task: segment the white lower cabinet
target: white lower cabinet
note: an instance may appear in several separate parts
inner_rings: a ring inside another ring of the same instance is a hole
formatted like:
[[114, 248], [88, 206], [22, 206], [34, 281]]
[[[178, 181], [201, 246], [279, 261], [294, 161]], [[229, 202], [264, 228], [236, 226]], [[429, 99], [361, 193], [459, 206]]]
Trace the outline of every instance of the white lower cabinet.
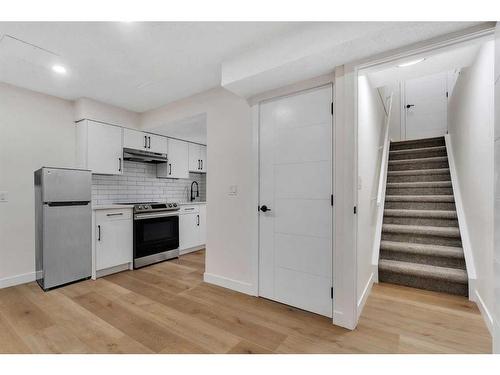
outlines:
[[130, 268], [133, 257], [133, 229], [132, 208], [128, 209], [113, 209], [99, 210], [95, 211], [95, 217], [94, 224], [95, 232], [94, 239], [95, 237], [94, 266], [94, 278], [121, 271]]
[[190, 205], [182, 206], [179, 213], [179, 249], [181, 254], [183, 254], [197, 250], [204, 246], [206, 242], [206, 205], [202, 204], [203, 205]]

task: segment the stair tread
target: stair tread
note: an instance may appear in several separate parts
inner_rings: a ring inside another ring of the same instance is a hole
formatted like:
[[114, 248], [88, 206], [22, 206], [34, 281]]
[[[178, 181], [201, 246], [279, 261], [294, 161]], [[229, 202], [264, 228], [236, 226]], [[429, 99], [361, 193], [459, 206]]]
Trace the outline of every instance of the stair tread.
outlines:
[[381, 271], [398, 273], [407, 275], [424, 277], [466, 284], [468, 279], [466, 270], [454, 268], [443, 267], [418, 263], [414, 263], [392, 260], [381, 259], [379, 262], [379, 270]]
[[408, 140], [400, 141], [390, 142], [391, 145], [413, 144], [424, 143], [431, 141], [444, 140], [444, 137], [442, 136], [438, 136], [440, 137], [435, 137], [420, 139]]
[[382, 240], [380, 246], [380, 250], [403, 252], [412, 254], [433, 256], [442, 257], [455, 258], [460, 259], [464, 259], [463, 249], [460, 247], [445, 246], [441, 245], [427, 244], [412, 243], [392, 241], [388, 241]]
[[441, 187], [452, 187], [452, 183], [450, 179], [449, 181], [430, 181], [408, 182], [391, 182], [387, 183], [387, 188], [407, 188], [422, 187], [426, 188]]
[[460, 238], [460, 232], [458, 227], [442, 227], [434, 226], [412, 225], [388, 224], [382, 224], [382, 233], [401, 233], [406, 234], [427, 235], [432, 236], [453, 237]]
[[454, 202], [454, 195], [448, 195], [442, 194], [444, 195], [386, 195], [385, 200], [393, 202]]
[[437, 162], [443, 162], [448, 160], [447, 156], [441, 156], [437, 157], [417, 158], [409, 159], [405, 159], [389, 160], [389, 165], [410, 164], [424, 163]]
[[384, 209], [384, 216], [395, 217], [404, 217], [427, 218], [436, 218], [453, 219], [457, 219], [457, 212], [454, 210], [425, 210], [403, 209]]
[[412, 170], [408, 170], [388, 171], [388, 176], [412, 175], [431, 174], [448, 174], [450, 173], [449, 168], [437, 168], [435, 169], [428, 169]]
[[432, 147], [414, 148], [410, 149], [390, 150], [390, 154], [397, 155], [409, 153], [422, 153], [436, 151], [446, 150], [446, 146], [430, 146]]

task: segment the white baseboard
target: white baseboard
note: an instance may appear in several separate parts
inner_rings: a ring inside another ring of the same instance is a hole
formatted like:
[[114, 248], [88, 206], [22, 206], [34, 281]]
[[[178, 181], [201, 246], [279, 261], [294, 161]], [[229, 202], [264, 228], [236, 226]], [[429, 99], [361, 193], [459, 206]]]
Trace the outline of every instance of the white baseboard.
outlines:
[[209, 273], [205, 272], [204, 275], [204, 281], [208, 283], [223, 287], [229, 289], [239, 292], [255, 296], [257, 296], [257, 290], [256, 286], [255, 286], [250, 283], [248, 283]]
[[29, 272], [31, 273], [27, 273], [19, 275], [12, 276], [0, 279], [0, 289], [22, 284], [31, 282], [36, 280], [36, 272]]
[[366, 284], [362, 294], [357, 303], [357, 318], [358, 320], [360, 316], [373, 285], [375, 276], [373, 272], [372, 272]]
[[205, 245], [199, 245], [201, 246], [196, 246], [191, 248], [183, 249], [179, 251], [179, 255], [184, 255], [193, 252], [201, 250], [205, 248]]
[[489, 310], [488, 309], [477, 289], [474, 289], [473, 300], [477, 305], [482, 315], [486, 325], [491, 335], [493, 335], [493, 317]]

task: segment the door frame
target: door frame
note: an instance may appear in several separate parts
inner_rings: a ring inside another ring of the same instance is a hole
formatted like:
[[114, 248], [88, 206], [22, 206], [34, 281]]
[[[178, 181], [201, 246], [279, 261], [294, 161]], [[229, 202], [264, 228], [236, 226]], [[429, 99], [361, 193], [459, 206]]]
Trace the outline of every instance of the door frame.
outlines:
[[[332, 104], [334, 102], [335, 96], [335, 85], [333, 79], [329, 79], [322, 83], [309, 85], [306, 83], [304, 87], [300, 88], [296, 87], [278, 94], [264, 98], [256, 102], [257, 110], [256, 135], [257, 147], [257, 206], [260, 206], [260, 199], [261, 161], [260, 157], [261, 153], [260, 137], [261, 133], [260, 131], [262, 123], [261, 118], [261, 105], [266, 103], [312, 91], [329, 86], [331, 89]], [[335, 134], [335, 110], [331, 117], [331, 137], [330, 141], [331, 149], [331, 193], [334, 198], [334, 203], [331, 212], [331, 236], [330, 241], [331, 245], [332, 273], [331, 277], [332, 287], [334, 288], [334, 276], [335, 254], [334, 248], [336, 207], [335, 202], [335, 179], [334, 172], [336, 164], [334, 144]], [[260, 241], [261, 237], [260, 232], [260, 224], [261, 216], [259, 210], [257, 210], [257, 273], [256, 278], [257, 286], [256, 290], [257, 296], [261, 297], [260, 290], [260, 264], [261, 252]], [[332, 324], [335, 308], [335, 298], [332, 298]], [[335, 296], [335, 288], [332, 295]]]
[[[465, 44], [469, 42], [476, 42], [480, 39], [491, 40], [494, 36], [495, 27], [489, 24], [483, 24], [462, 31], [407, 46], [362, 60], [337, 67], [343, 78], [344, 91], [352, 90], [353, 95], [345, 95], [344, 109], [333, 114], [341, 120], [346, 117], [342, 126], [347, 129], [351, 124], [354, 140], [354, 147], [351, 156], [354, 163], [354, 179], [352, 183], [352, 192], [354, 199], [354, 205], [358, 206], [358, 191], [357, 186], [358, 172], [358, 148], [359, 144], [358, 135], [358, 79], [360, 71], [368, 68], [392, 64], [400, 59], [414, 57], [444, 49], [454, 48], [459, 45]], [[358, 216], [354, 214], [354, 231], [352, 240], [353, 246], [353, 257], [352, 262], [355, 266], [354, 278], [347, 280], [355, 294], [350, 301], [353, 310], [353, 316], [345, 316], [345, 320], [351, 329], [355, 329], [364, 305], [364, 301], [357, 301], [357, 281], [358, 267], [357, 256]], [[375, 281], [373, 276], [366, 289], [370, 288]], [[378, 267], [374, 266], [374, 272], [378, 271]]]

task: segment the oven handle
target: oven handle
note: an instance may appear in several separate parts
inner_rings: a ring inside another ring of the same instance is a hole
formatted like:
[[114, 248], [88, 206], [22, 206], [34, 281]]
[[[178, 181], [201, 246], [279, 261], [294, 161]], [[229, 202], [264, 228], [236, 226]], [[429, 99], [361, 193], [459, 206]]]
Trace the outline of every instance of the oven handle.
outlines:
[[158, 213], [156, 214], [142, 214], [136, 215], [134, 216], [134, 220], [141, 220], [153, 218], [169, 217], [178, 216], [178, 214], [176, 213]]

